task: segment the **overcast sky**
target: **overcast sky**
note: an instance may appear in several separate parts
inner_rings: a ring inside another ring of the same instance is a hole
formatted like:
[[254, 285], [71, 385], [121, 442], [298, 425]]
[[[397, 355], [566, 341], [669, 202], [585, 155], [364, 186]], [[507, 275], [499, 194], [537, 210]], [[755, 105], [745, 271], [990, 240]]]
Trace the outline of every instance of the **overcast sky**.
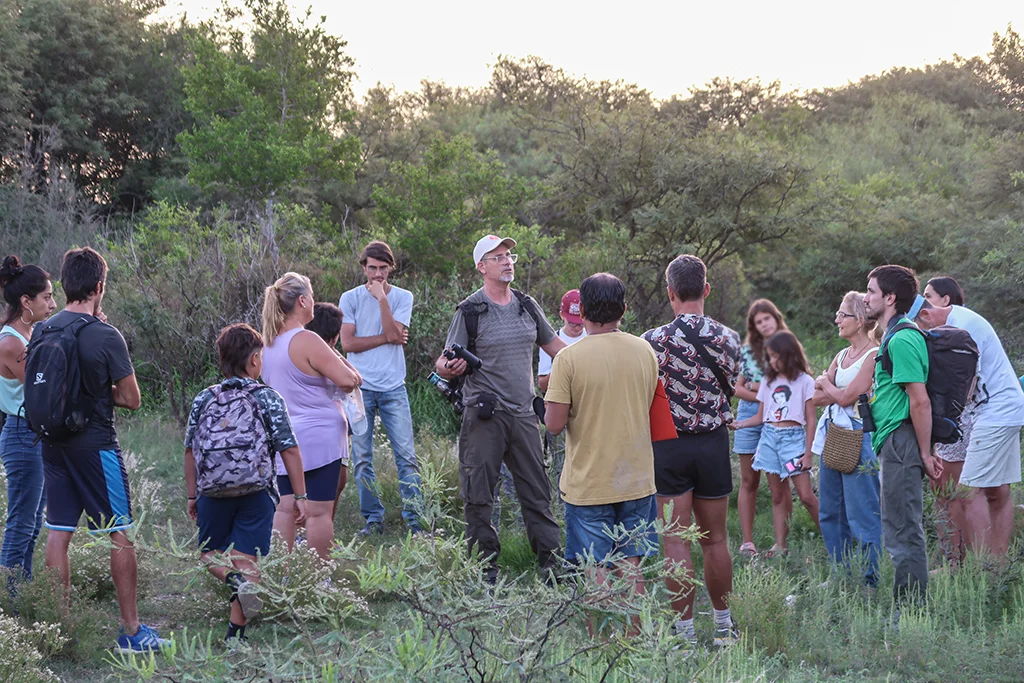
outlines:
[[[1002, 33], [1011, 22], [1019, 33], [1024, 31], [1024, 0], [976, 0], [972, 2], [885, 0], [832, 3], [804, 0], [714, 2], [627, 0], [611, 3], [558, 0], [520, 0], [506, 3], [462, 0], [350, 2], [319, 0], [290, 0], [298, 10], [311, 5], [315, 14], [327, 16], [327, 29], [349, 41], [349, 53], [356, 61], [356, 95], [380, 82], [405, 90], [417, 89], [421, 79], [442, 80], [451, 85], [482, 86], [489, 82], [490, 68], [498, 55], [536, 55], [571, 73], [597, 79], [622, 79], [642, 85], [660, 98], [682, 93], [715, 77], [780, 79], [784, 87], [804, 89], [838, 85], [897, 66], [918, 67], [957, 55], [968, 56], [987, 54], [994, 31]], [[193, 19], [208, 15], [216, 3], [197, 0], [168, 0], [168, 13], [186, 11]]]

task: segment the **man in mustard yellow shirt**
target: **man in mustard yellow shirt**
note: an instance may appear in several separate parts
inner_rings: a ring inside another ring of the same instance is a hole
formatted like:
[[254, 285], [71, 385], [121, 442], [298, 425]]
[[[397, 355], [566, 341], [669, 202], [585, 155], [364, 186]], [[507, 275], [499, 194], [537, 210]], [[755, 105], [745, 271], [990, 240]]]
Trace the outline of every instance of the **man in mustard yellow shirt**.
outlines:
[[602, 273], [589, 277], [580, 285], [581, 313], [588, 336], [555, 356], [545, 399], [547, 428], [553, 434], [567, 431], [565, 464], [559, 482], [559, 492], [565, 503], [566, 559], [577, 564], [591, 558], [599, 563], [597, 581], [607, 581], [609, 567], [632, 580], [638, 592], [644, 590], [642, 573], [636, 570], [642, 557], [657, 552], [657, 538], [651, 526], [656, 517], [654, 467], [649, 411], [658, 383], [658, 362], [650, 345], [644, 340], [618, 330], [625, 308], [625, 285], [613, 275]]

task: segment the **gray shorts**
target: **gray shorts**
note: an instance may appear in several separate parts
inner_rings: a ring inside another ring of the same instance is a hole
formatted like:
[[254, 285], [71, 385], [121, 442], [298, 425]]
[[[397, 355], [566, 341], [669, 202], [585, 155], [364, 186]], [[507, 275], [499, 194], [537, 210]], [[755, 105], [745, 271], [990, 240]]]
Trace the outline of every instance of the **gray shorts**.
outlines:
[[961, 484], [977, 488], [989, 488], [1020, 482], [1022, 478], [1021, 469], [1021, 426], [993, 426], [976, 424], [973, 430], [960, 480]]

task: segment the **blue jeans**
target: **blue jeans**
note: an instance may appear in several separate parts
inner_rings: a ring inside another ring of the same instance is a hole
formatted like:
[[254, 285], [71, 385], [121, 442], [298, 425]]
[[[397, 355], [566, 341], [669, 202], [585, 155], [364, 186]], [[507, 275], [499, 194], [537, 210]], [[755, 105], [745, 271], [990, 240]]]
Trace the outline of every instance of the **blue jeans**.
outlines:
[[582, 563], [588, 554], [592, 554], [596, 562], [605, 563], [614, 555], [625, 557], [646, 557], [658, 552], [658, 537], [652, 526], [657, 517], [657, 507], [654, 494], [644, 498], [608, 504], [588, 505], [575, 505], [565, 502], [565, 519], [566, 535], [565, 556], [567, 561], [574, 564]]
[[376, 481], [373, 465], [373, 440], [375, 416], [379, 414], [392, 446], [399, 477], [400, 491], [403, 502], [402, 515], [408, 525], [417, 525], [416, 508], [421, 495], [421, 485], [415, 451], [410, 406], [406, 389], [404, 385], [389, 391], [375, 391], [363, 389], [362, 393], [369, 427], [362, 435], [352, 436], [354, 475], [357, 482], [361, 515], [369, 522], [383, 522], [385, 510], [376, 492]]
[[[881, 544], [880, 487], [878, 459], [871, 447], [870, 434], [864, 434], [860, 459], [857, 467], [851, 474], [844, 474], [829, 468], [822, 462], [819, 474], [819, 522], [824, 541], [831, 560], [834, 565], [847, 562], [852, 551], [862, 553], [866, 562], [864, 580], [867, 585], [874, 586], [878, 579], [878, 561]], [[854, 427], [861, 428], [861, 422], [854, 420]]]
[[8, 508], [0, 558], [0, 565], [16, 570], [21, 569], [27, 579], [31, 579], [33, 568], [33, 555], [37, 539], [44, 520], [45, 497], [43, 483], [42, 447], [23, 419], [16, 417], [8, 417], [0, 435], [0, 458], [6, 471]]

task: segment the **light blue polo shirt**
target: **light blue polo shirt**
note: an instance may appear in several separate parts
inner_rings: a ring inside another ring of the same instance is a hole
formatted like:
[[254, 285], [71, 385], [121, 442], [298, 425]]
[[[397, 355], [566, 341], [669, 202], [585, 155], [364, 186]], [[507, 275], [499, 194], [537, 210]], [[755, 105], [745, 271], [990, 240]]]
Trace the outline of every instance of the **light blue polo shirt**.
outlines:
[[[381, 392], [393, 390], [403, 385], [406, 377], [406, 363], [403, 345], [385, 344], [366, 351], [347, 354], [347, 358], [363, 377], [362, 389]], [[339, 306], [343, 314], [343, 324], [356, 324], [355, 337], [375, 336], [383, 333], [379, 303], [369, 292], [364, 284], [343, 293], [340, 299]], [[394, 319], [406, 327], [410, 325], [413, 302], [413, 294], [409, 291], [392, 285], [386, 296]]]

